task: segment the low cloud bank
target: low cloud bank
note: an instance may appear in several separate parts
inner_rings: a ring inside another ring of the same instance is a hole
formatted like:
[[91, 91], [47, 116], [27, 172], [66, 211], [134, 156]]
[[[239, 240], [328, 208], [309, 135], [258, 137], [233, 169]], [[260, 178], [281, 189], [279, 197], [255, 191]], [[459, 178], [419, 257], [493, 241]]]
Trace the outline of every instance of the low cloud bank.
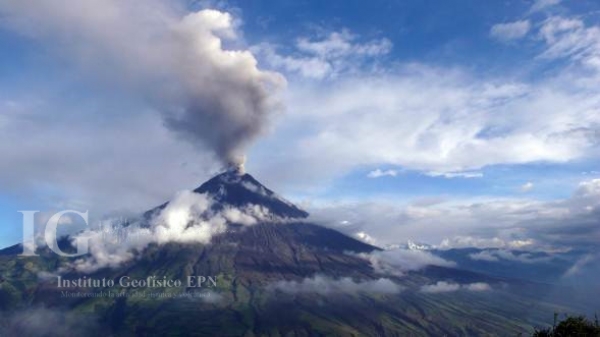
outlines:
[[6, 315], [0, 316], [0, 336], [43, 336], [47, 337], [74, 336], [95, 336], [94, 331], [98, 331], [98, 323], [95, 317], [87, 315], [78, 314], [57, 309], [53, 309], [42, 307], [38, 307], [19, 311]]
[[452, 292], [460, 290], [464, 290], [476, 292], [488, 291], [492, 289], [490, 285], [483, 282], [479, 282], [467, 284], [461, 284], [450, 282], [442, 281], [438, 281], [436, 284], [425, 285], [420, 288], [420, 291], [426, 293], [439, 293]]
[[518, 249], [527, 248], [533, 246], [536, 242], [531, 239], [517, 239], [509, 240], [496, 237], [488, 238], [468, 236], [453, 236], [455, 237], [443, 239], [439, 246], [436, 247], [443, 250], [461, 248], [478, 248], [482, 249], [491, 248], [499, 248]]
[[[250, 226], [262, 221], [268, 220], [272, 221], [277, 219], [265, 208], [257, 205], [248, 205], [242, 208], [226, 207], [219, 211], [214, 211], [212, 207], [215, 202], [210, 196], [189, 191], [182, 191], [162, 210], [156, 214], [148, 221], [140, 220], [126, 227], [121, 224], [100, 225], [99, 229], [85, 231], [73, 237], [73, 240], [83, 239], [89, 242], [89, 256], [76, 260], [73, 266], [77, 271], [88, 273], [106, 267], [115, 267], [134, 258], [149, 245], [154, 243], [160, 245], [170, 242], [208, 244], [214, 236], [225, 233], [227, 229], [227, 224], [240, 224], [246, 226]], [[118, 230], [118, 235], [106, 235], [113, 229]]]
[[457, 263], [446, 260], [427, 251], [421, 250], [415, 250], [398, 248], [381, 251], [377, 251], [366, 254], [359, 254], [359, 256], [368, 260], [376, 271], [380, 273], [401, 276], [406, 272], [419, 270], [429, 266], [455, 267]]
[[376, 280], [362, 281], [355, 281], [348, 277], [338, 279], [334, 279], [326, 276], [318, 275], [311, 278], [306, 278], [301, 281], [278, 281], [268, 286], [268, 290], [276, 290], [291, 294], [306, 293], [328, 294], [343, 293], [369, 293], [392, 294], [401, 292], [403, 288], [387, 278], [381, 278]]
[[552, 256], [537, 256], [531, 253], [527, 252], [517, 252], [509, 250], [498, 249], [496, 250], [485, 250], [475, 253], [469, 254], [469, 256], [472, 260], [492, 262], [498, 262], [503, 260], [507, 261], [511, 261], [530, 264], [531, 263], [549, 262], [552, 258]]
[[[433, 250], [447, 250], [469, 248], [475, 248], [483, 250], [503, 250], [503, 253], [485, 253], [472, 256], [480, 260], [522, 260], [519, 262], [544, 262], [537, 257], [570, 251], [581, 251], [585, 254], [595, 252], [600, 236], [599, 216], [600, 212], [600, 179], [586, 179], [576, 185], [570, 197], [549, 201], [539, 201], [527, 198], [460, 198], [452, 200], [432, 196], [406, 202], [384, 200], [373, 202], [346, 201], [337, 203], [325, 203], [308, 208], [314, 221], [355, 236], [364, 241], [374, 242], [379, 246], [389, 246], [397, 243], [399, 238], [425, 243]], [[527, 251], [531, 256], [519, 254]]]

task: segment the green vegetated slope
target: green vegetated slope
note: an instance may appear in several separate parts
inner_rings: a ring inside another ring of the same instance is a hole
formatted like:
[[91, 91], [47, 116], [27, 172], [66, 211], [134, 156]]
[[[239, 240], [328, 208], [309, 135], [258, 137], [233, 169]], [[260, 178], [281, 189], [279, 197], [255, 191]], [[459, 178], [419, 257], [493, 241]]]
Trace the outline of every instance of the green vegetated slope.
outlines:
[[[290, 224], [263, 224], [231, 231], [214, 239], [210, 245], [182, 244], [152, 245], [136, 259], [114, 269], [102, 269], [86, 278], [119, 280], [122, 276], [143, 279], [151, 275], [185, 281], [188, 275], [218, 276], [217, 288], [130, 288], [58, 289], [56, 278], [40, 280], [40, 272], [50, 272], [69, 261], [59, 259], [47, 251], [40, 257], [0, 256], [0, 274], [3, 279], [1, 295], [4, 310], [14, 310], [26, 306], [43, 306], [94, 316], [102, 330], [119, 336], [154, 334], [159, 335], [217, 335], [221, 336], [260, 335], [284, 336], [293, 335], [443, 336], [502, 335], [511, 336], [532, 330], [533, 326], [542, 325], [557, 307], [542, 302], [539, 297], [518, 295], [512, 291], [516, 284], [450, 268], [434, 267], [394, 277], [378, 274], [366, 260], [348, 252], [349, 244], [357, 252], [367, 252], [377, 248], [356, 241], [332, 230], [306, 223]], [[387, 277], [406, 289], [398, 293], [386, 294], [363, 292], [309, 292], [289, 293], [274, 289], [273, 284], [283, 280], [299, 282], [319, 274], [334, 279], [349, 277], [358, 282]], [[419, 291], [419, 286], [437, 282], [441, 274], [445, 280], [458, 279], [468, 282], [487, 281], [494, 290], [482, 292], [459, 291], [446, 293], [427, 294]], [[89, 298], [63, 298], [62, 291], [75, 292], [113, 292], [115, 297]], [[188, 292], [189, 297], [167, 298], [151, 298], [158, 293], [176, 295]], [[77, 279], [84, 274], [66, 273], [62, 278]]]

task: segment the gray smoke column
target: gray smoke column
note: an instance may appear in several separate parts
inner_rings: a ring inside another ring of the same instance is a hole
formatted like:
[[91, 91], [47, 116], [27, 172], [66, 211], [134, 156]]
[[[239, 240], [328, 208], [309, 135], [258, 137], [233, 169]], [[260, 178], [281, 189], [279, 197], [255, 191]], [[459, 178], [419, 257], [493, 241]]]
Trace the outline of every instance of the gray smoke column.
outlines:
[[[254, 56], [242, 47], [235, 21], [230, 14], [215, 10], [202, 10], [190, 13], [172, 1], [150, 0], [94, 0], [80, 1], [58, 0], [8, 0], [0, 2], [0, 15], [3, 25], [45, 43], [59, 56], [72, 61], [74, 68], [85, 74], [84, 78], [116, 87], [125, 95], [142, 98], [163, 114], [166, 126], [185, 139], [195, 144], [210, 147], [225, 165], [242, 168], [246, 146], [265, 130], [271, 114], [280, 109], [277, 93], [285, 84], [285, 79], [278, 73], [260, 70]], [[223, 48], [224, 41], [235, 47]]]
[[[225, 163], [239, 167], [243, 165], [244, 146], [263, 131], [269, 115], [276, 107], [276, 102], [272, 97], [275, 90], [284, 84], [284, 80], [279, 74], [258, 70], [255, 57], [248, 51], [223, 51], [220, 38], [214, 32], [233, 37], [231, 18], [228, 14], [215, 11], [203, 11], [186, 16], [175, 28], [178, 42], [185, 51], [182, 56], [181, 64], [190, 66], [181, 68], [181, 76], [187, 96], [187, 103], [179, 113], [167, 117], [168, 126], [195, 141], [205, 141], [211, 146]], [[188, 72], [189, 68], [197, 70]]]

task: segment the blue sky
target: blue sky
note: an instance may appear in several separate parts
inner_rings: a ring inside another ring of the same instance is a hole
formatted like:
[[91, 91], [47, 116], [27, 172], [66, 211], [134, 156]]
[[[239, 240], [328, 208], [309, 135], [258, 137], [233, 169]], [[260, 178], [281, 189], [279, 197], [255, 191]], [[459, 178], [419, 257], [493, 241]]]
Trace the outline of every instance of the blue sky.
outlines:
[[14, 201], [7, 197], [3, 197], [1, 200], [0, 215], [2, 217], [3, 237], [3, 246], [10, 243], [18, 242], [22, 240], [22, 236], [15, 225], [21, 223], [22, 219], [21, 213], [16, 212], [20, 209]]
[[[577, 196], [600, 183], [600, 91], [600, 5], [593, 0], [477, 1], [169, 1], [93, 2], [82, 4], [37, 0], [29, 6], [11, 0], [0, 6], [0, 164], [0, 247], [17, 241], [20, 234], [19, 209], [38, 209], [47, 212], [69, 208], [90, 212], [92, 219], [115, 213], [142, 211], [171, 197], [178, 190], [194, 187], [223, 167], [214, 145], [222, 141], [169, 124], [163, 110], [178, 109], [179, 88], [208, 97], [190, 76], [198, 68], [173, 66], [173, 59], [204, 67], [202, 52], [192, 62], [185, 58], [189, 46], [173, 45], [170, 37], [185, 17], [209, 8], [220, 15], [198, 17], [198, 27], [213, 27], [196, 39], [217, 38], [225, 49], [246, 50], [259, 67], [251, 75], [269, 79], [278, 90], [267, 95], [267, 103], [277, 103], [261, 131], [241, 143], [247, 158], [247, 170], [278, 192], [320, 213], [325, 209], [342, 221], [348, 207], [381, 203], [381, 212], [394, 208], [392, 220], [364, 217], [364, 229], [376, 237], [398, 242], [412, 238], [439, 243], [434, 224], [443, 213], [452, 224], [444, 236], [480, 235], [514, 240], [514, 230], [536, 214], [557, 216], [563, 208], [580, 217], [580, 201], [596, 207], [596, 199]], [[490, 225], [488, 220], [500, 207], [509, 212], [526, 209], [528, 213]], [[472, 213], [468, 222], [459, 211], [483, 203], [490, 213]], [[214, 83], [202, 83], [214, 97], [230, 90]], [[462, 227], [461, 223], [479, 221], [482, 226]], [[419, 206], [419, 218], [405, 215]], [[520, 234], [542, 240], [540, 232]], [[235, 71], [222, 83], [233, 85]], [[236, 100], [235, 93], [222, 99]]]

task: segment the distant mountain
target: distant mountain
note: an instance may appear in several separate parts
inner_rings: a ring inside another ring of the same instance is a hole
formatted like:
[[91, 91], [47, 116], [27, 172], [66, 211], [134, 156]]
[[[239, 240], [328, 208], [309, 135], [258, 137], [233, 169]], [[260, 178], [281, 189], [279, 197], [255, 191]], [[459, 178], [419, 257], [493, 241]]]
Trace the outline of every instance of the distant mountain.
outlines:
[[[136, 336], [263, 336], [441, 336], [514, 335], [531, 330], [532, 326], [546, 322], [556, 308], [539, 301], [537, 292], [544, 292], [547, 286], [448, 267], [431, 266], [415, 270], [383, 270], [374, 259], [382, 250], [333, 230], [307, 221], [308, 213], [279, 196], [248, 174], [229, 171], [213, 177], [193, 192], [207, 195], [213, 200], [212, 209], [215, 213], [230, 207], [241, 208], [257, 206], [267, 210], [272, 217], [253, 225], [229, 223], [226, 231], [213, 237], [209, 244], [172, 242], [160, 245], [153, 243], [115, 268], [103, 268], [87, 276], [68, 267], [73, 260], [59, 257], [48, 250], [39, 250], [40, 257], [19, 257], [20, 249], [16, 246], [0, 251], [0, 308], [8, 318], [11, 312], [29, 313], [40, 308], [78, 317], [73, 324], [92, 321], [94, 328], [89, 335]], [[126, 294], [120, 297], [64, 297], [54, 275], [62, 267], [62, 279], [86, 278], [116, 280], [124, 276], [141, 279], [153, 276], [184, 280], [191, 276], [215, 276], [219, 281], [216, 287], [201, 289], [183, 286], [164, 289], [135, 289], [122, 287], [70, 288], [70, 292], [114, 292]], [[14, 319], [3, 322], [0, 318], [0, 337], [3, 323], [10, 336], [28, 328], [14, 325]], [[143, 213], [147, 222], [166, 208], [169, 202]], [[156, 298], [148, 296], [161, 292], [184, 298]], [[62, 239], [61, 245], [68, 245], [68, 239]]]

